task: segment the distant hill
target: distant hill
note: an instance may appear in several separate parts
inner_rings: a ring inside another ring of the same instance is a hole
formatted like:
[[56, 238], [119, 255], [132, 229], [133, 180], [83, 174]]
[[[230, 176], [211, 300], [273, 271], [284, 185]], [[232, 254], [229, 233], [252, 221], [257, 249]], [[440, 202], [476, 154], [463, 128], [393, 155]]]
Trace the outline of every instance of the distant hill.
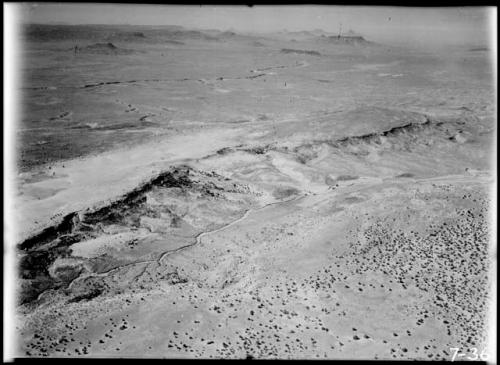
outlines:
[[136, 51], [117, 47], [112, 43], [108, 42], [109, 43], [97, 43], [78, 49], [79, 53], [102, 54], [116, 55], [120, 55], [136, 53]]
[[373, 44], [373, 43], [368, 41], [363, 37], [359, 35], [338, 35], [336, 36], [321, 36], [321, 40], [327, 42], [331, 44], [336, 44], [357, 45], [366, 45]]
[[111, 25], [59, 25], [32, 24], [24, 26], [23, 35], [26, 40], [39, 42], [62, 41], [121, 42], [156, 43], [166, 42], [170, 43], [175, 42], [181, 42], [187, 40], [194, 40], [217, 41], [218, 38], [204, 33], [197, 30], [188, 30], [178, 26], [164, 26], [158, 27]]
[[319, 37], [323, 35], [328, 36], [332, 36], [336, 34], [328, 32], [327, 32], [321, 29], [316, 29], [311, 32], [317, 37]]
[[109, 42], [117, 44], [122, 43], [141, 43], [182, 45], [190, 41], [229, 42], [257, 42], [266, 38], [264, 37], [237, 33], [231, 30], [223, 31], [213, 29], [201, 30], [186, 29], [180, 26], [147, 26], [125, 25], [90, 25], [40, 24], [28, 24], [23, 29], [23, 36], [27, 41], [40, 42], [48, 42], [61, 41], [95, 43], [105, 43]]
[[321, 29], [315, 29], [311, 31], [286, 31], [286, 30], [272, 34], [275, 37], [283, 40], [287, 40], [292, 42], [309, 41], [314, 41], [327, 42], [331, 44], [360, 45], [366, 45], [373, 44], [372, 42], [368, 41], [361, 35], [351, 30], [341, 35], [325, 31]]
[[487, 47], [483, 46], [479, 47], [474, 47], [469, 49], [470, 52], [488, 52], [491, 50]]
[[290, 54], [290, 53], [297, 54], [303, 54], [317, 56], [321, 56], [321, 54], [319, 52], [315, 51], [302, 50], [290, 49], [281, 49], [281, 53]]
[[120, 41], [124, 42], [143, 41], [147, 39], [147, 38], [143, 32], [127, 31], [124, 31], [120, 32], [114, 32], [107, 37], [106, 39], [110, 41]]
[[351, 29], [345, 33], [337, 34], [328, 33], [327, 35], [326, 33], [320, 36], [320, 39], [327, 42], [335, 44], [361, 45], [365, 45], [372, 44], [372, 42], [368, 41], [360, 34], [356, 32]]
[[209, 29], [211, 30], [203, 30], [203, 33], [208, 35], [221, 42], [233, 41], [252, 42], [257, 42], [262, 39], [262, 36], [256, 35], [241, 34], [231, 30], [224, 31]]

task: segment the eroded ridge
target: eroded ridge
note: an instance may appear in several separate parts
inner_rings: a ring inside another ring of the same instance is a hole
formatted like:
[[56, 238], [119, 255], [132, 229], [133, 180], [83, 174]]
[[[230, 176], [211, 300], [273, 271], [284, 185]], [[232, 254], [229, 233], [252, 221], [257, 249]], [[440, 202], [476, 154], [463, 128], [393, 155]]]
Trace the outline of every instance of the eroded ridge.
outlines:
[[[20, 262], [21, 277], [24, 285], [21, 291], [20, 303], [30, 303], [46, 290], [66, 287], [77, 278], [85, 273], [103, 273], [124, 266], [153, 261], [150, 257], [164, 253], [169, 247], [173, 248], [187, 246], [201, 232], [223, 224], [228, 220], [242, 214], [253, 203], [248, 186], [236, 183], [215, 173], [196, 171], [187, 166], [182, 166], [163, 173], [108, 205], [95, 209], [72, 213], [63, 218], [60, 224], [47, 228], [40, 233], [22, 242], [19, 247], [23, 253]], [[146, 238], [150, 241], [146, 248], [141, 248], [141, 244]], [[127, 248], [124, 254], [123, 247]]]

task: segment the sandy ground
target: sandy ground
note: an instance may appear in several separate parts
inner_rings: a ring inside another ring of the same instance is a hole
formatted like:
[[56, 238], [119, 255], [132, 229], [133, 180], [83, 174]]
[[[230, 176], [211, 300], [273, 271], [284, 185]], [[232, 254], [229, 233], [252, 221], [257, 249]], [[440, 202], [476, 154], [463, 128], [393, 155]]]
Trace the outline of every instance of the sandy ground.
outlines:
[[[15, 216], [19, 246], [18, 318], [19, 356], [41, 356], [344, 359], [450, 359], [452, 347], [484, 349], [487, 341], [487, 312], [491, 301], [489, 273], [497, 251], [491, 252], [490, 191], [496, 180], [491, 160], [494, 137], [492, 88], [483, 56], [467, 53], [440, 55], [375, 46], [329, 46], [315, 41], [259, 40], [259, 47], [239, 40], [232, 43], [187, 42], [184, 46], [169, 44], [180, 53], [164, 56], [158, 44], [117, 46], [143, 52], [95, 56], [95, 45], [82, 53], [78, 70], [92, 57], [110, 57], [124, 68], [112, 75], [103, 65], [92, 73], [77, 71], [59, 81], [56, 90], [37, 91], [47, 98], [41, 107], [28, 110], [34, 114], [60, 103], [63, 110], [88, 91], [87, 112], [74, 107], [70, 114], [59, 114], [56, 122], [79, 126], [101, 117], [80, 135], [85, 142], [113, 125], [117, 140], [103, 138], [105, 149], [90, 155], [72, 156], [20, 170]], [[157, 125], [141, 126], [149, 139], [145, 145], [141, 137], [124, 146], [119, 130], [133, 131], [135, 127], [116, 128], [117, 119], [125, 122], [134, 107]], [[165, 56], [174, 63], [170, 67], [176, 79], [187, 77], [194, 82], [164, 81]], [[67, 53], [39, 48], [40, 59], [54, 57], [64, 64]], [[84, 86], [73, 93], [57, 94], [57, 88], [67, 84]], [[97, 91], [104, 102], [114, 101], [113, 110], [94, 106]], [[229, 68], [214, 70], [215, 61], [225, 61]], [[50, 161], [56, 154], [51, 147], [43, 152]], [[31, 156], [41, 156], [42, 147], [36, 147]], [[28, 104], [43, 96], [39, 94], [28, 97]], [[32, 77], [30, 83], [45, 81]]]

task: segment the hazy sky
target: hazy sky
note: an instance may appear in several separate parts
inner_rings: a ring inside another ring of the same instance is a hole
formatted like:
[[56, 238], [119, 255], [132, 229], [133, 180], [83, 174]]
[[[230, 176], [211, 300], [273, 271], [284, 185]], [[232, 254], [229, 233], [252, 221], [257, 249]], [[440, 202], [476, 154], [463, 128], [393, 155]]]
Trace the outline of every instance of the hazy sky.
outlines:
[[309, 30], [320, 29], [337, 33], [341, 22], [345, 31], [351, 29], [362, 34], [369, 40], [402, 43], [412, 42], [419, 43], [425, 42], [458, 44], [465, 43], [486, 43], [489, 30], [488, 23], [489, 14], [496, 12], [496, 8], [465, 7], [447, 8], [374, 7], [362, 6], [316, 6], [304, 5], [282, 6], [202, 6], [113, 4], [23, 3], [21, 12], [23, 21], [41, 23], [100, 24], [182, 25], [189, 28], [204, 28], [250, 32], [269, 32], [283, 30]]

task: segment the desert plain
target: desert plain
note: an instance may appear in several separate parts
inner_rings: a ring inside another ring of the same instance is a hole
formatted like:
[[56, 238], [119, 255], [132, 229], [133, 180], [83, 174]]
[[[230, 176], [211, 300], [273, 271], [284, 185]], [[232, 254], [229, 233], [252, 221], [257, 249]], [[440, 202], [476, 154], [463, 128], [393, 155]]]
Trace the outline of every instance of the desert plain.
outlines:
[[485, 350], [493, 277], [489, 274], [497, 253], [493, 239], [491, 196], [495, 180], [496, 115], [491, 50], [486, 46], [436, 49], [391, 46], [371, 41], [369, 36], [350, 33], [341, 36], [322, 31], [284, 32], [262, 35], [175, 27], [31, 25], [24, 28], [22, 56], [22, 118], [17, 130], [16, 208], [12, 215], [17, 228], [17, 256], [18, 264], [16, 330], [19, 357], [91, 357], [451, 360], [451, 348]]

